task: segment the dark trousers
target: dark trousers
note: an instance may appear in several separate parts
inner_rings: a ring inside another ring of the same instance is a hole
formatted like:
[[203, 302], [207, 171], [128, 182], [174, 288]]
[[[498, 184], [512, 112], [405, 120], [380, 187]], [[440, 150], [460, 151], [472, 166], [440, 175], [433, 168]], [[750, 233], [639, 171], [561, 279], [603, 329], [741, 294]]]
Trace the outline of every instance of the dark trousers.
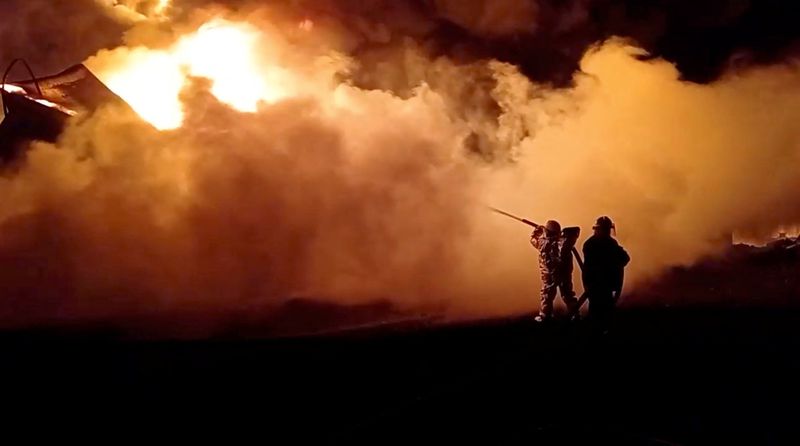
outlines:
[[590, 289], [587, 290], [589, 302], [589, 318], [601, 326], [607, 326], [611, 321], [616, 304], [616, 301], [614, 297], [614, 291], [609, 289]]

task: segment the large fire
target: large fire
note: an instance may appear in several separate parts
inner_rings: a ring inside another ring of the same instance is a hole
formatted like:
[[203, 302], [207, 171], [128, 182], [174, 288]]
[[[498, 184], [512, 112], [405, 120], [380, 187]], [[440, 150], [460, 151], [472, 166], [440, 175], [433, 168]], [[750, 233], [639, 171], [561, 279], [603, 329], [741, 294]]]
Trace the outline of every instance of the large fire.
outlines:
[[180, 128], [185, 114], [179, 96], [191, 76], [211, 80], [211, 92], [220, 101], [242, 112], [256, 112], [260, 103], [272, 103], [291, 95], [288, 72], [270, 61], [264, 50], [267, 46], [262, 44], [265, 37], [256, 27], [246, 22], [236, 23], [221, 19], [215, 19], [206, 23], [194, 32], [181, 38], [169, 48], [157, 50], [142, 47], [134, 49], [121, 60], [111, 66], [95, 69], [96, 73], [109, 88], [125, 100], [143, 118], [160, 130]]

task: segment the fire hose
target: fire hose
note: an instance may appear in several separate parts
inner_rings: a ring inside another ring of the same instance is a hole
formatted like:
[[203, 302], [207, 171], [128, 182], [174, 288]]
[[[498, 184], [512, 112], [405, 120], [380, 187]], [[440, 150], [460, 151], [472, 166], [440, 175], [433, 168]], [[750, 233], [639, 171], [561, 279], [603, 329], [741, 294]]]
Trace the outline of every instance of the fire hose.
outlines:
[[[513, 219], [533, 227], [537, 229], [543, 227], [543, 226], [529, 220], [514, 215], [496, 208], [490, 207], [491, 210], [497, 213]], [[584, 266], [583, 260], [580, 254], [574, 246], [572, 246], [571, 250], [575, 257], [577, 262], [580, 269], [583, 270]], [[579, 232], [579, 228], [575, 227], [568, 227], [563, 230], [564, 233], [571, 231], [578, 230]]]
[[[530, 220], [523, 218], [493, 207], [488, 208], [499, 214], [521, 222], [537, 229], [543, 226]], [[582, 258], [575, 246], [571, 246], [571, 250], [582, 272], [584, 269], [584, 263]], [[577, 312], [583, 306], [588, 299], [588, 293], [584, 292], [577, 301]], [[563, 229], [562, 233], [575, 233], [579, 232], [579, 228], [575, 227], [569, 227]], [[620, 294], [618, 290], [616, 298], [618, 301]], [[575, 235], [576, 239], [577, 235]]]

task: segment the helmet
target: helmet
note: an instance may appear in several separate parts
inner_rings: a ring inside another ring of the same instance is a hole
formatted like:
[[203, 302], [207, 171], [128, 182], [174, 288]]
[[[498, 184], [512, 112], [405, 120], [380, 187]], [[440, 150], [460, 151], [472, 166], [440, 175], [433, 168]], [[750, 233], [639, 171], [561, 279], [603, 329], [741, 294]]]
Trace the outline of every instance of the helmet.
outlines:
[[547, 233], [554, 234], [559, 234], [561, 231], [561, 227], [559, 223], [557, 221], [553, 220], [548, 220], [545, 225], [545, 230]]
[[597, 220], [594, 226], [593, 225], [593, 229], [603, 229], [610, 230], [616, 227], [610, 218], [606, 216], [602, 216], [597, 219]]

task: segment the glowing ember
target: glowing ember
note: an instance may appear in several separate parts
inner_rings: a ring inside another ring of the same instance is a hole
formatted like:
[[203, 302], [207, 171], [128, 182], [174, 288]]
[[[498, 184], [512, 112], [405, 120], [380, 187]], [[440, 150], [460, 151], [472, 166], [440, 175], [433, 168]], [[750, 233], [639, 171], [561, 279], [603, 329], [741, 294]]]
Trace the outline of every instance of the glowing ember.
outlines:
[[24, 88], [15, 85], [7, 84], [2, 87], [6, 92], [19, 95], [25, 96], [41, 105], [58, 110], [70, 116], [74, 116], [78, 113], [61, 105], [45, 99], [39, 99], [29, 96], [27, 92]]
[[179, 96], [190, 76], [208, 78], [212, 85], [211, 92], [220, 101], [242, 112], [256, 112], [259, 102], [272, 103], [284, 98], [290, 94], [286, 87], [288, 77], [285, 70], [264, 61], [260, 43], [264, 37], [256, 27], [246, 23], [235, 23], [218, 19], [204, 24], [195, 32], [180, 39], [171, 47], [165, 50], [155, 50], [140, 48], [131, 51], [118, 63], [108, 67], [101, 67], [93, 70], [109, 88], [125, 100], [138, 114], [157, 128], [163, 130], [178, 128], [183, 123], [184, 113]]
[[32, 99], [36, 102], [47, 107], [55, 109], [60, 111], [70, 116], [76, 116], [77, 112], [74, 111], [48, 100], [44, 99]]
[[15, 85], [7, 84], [3, 86], [3, 88], [6, 92], [17, 94], [23, 94], [23, 95], [27, 94], [26, 90], [23, 88]]

